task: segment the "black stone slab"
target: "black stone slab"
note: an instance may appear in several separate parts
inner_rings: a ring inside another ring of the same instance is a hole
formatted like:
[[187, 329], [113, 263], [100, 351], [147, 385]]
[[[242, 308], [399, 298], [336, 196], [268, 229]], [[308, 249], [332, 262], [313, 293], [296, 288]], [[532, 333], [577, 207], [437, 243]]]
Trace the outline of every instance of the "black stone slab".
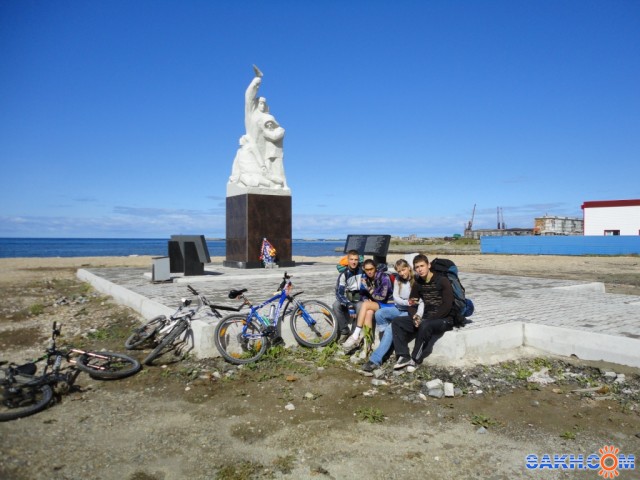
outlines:
[[358, 251], [360, 255], [373, 255], [375, 263], [386, 263], [386, 257], [388, 252], [391, 236], [392, 235], [348, 235], [345, 243], [344, 252], [345, 253], [351, 250], [354, 250]]
[[238, 268], [259, 268], [263, 267], [260, 257], [262, 242], [265, 237], [276, 249], [276, 262], [279, 266], [284, 267], [296, 265], [292, 260], [292, 209], [291, 196], [252, 194], [243, 194], [226, 198], [226, 259], [223, 266]]

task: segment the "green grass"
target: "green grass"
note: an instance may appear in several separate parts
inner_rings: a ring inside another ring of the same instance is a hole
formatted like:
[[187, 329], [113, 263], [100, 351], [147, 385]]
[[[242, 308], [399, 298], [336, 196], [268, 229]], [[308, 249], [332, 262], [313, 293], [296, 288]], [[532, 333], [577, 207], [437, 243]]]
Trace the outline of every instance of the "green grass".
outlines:
[[474, 425], [483, 427], [487, 428], [495, 426], [499, 424], [496, 420], [483, 414], [474, 414], [471, 419], [471, 423]]
[[371, 423], [382, 423], [384, 420], [384, 414], [382, 410], [378, 408], [374, 407], [358, 407], [355, 412], [357, 417], [359, 421], [365, 421]]
[[44, 307], [41, 303], [37, 303], [32, 305], [29, 307], [29, 314], [33, 316], [37, 316], [42, 314], [43, 312], [44, 314]]
[[272, 462], [276, 470], [277, 470], [284, 474], [290, 474], [292, 471], [295, 458], [293, 455], [287, 455], [285, 456], [279, 456], [275, 459]]
[[241, 461], [241, 462], [225, 465], [219, 469], [215, 477], [216, 480], [249, 480], [253, 478], [259, 478], [255, 474], [261, 471], [263, 467], [261, 465], [247, 461]]

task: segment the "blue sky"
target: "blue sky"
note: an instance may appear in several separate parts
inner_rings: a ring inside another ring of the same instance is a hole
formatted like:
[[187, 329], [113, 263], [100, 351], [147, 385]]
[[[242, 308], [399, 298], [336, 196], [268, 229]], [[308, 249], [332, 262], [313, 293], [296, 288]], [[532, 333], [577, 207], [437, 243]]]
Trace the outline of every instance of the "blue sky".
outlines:
[[351, 233], [435, 236], [461, 233], [476, 205], [474, 228], [495, 228], [497, 206], [502, 208], [506, 227], [532, 227], [534, 218], [543, 214], [581, 217], [583, 201], [640, 198], [640, 1], [537, 0], [533, 1], [234, 1], [158, 0], [66, 1], [0, 0], [0, 237], [164, 237], [182, 232], [224, 237], [226, 185], [240, 135], [244, 133], [244, 91], [253, 76], [254, 62], [265, 73], [261, 90], [279, 123], [286, 129], [284, 161], [293, 204], [293, 237], [298, 238], [342, 237]]

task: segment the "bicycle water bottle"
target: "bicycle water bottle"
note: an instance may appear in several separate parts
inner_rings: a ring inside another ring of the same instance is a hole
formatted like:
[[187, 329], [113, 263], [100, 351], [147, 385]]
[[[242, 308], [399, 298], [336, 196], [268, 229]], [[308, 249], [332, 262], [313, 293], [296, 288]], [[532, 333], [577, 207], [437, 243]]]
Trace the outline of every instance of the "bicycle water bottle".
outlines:
[[275, 323], [276, 308], [274, 304], [272, 304], [270, 305], [269, 314], [269, 319], [270, 319], [272, 323]]

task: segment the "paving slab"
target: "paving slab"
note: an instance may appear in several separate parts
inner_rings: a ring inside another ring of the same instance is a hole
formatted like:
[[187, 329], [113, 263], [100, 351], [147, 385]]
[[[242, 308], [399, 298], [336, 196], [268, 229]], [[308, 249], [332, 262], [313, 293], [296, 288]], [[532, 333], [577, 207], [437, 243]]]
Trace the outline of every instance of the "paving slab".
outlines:
[[[533, 348], [548, 353], [568, 356], [573, 355], [590, 360], [600, 360], [640, 367], [640, 296], [607, 294], [602, 283], [513, 276], [467, 273], [459, 274], [468, 297], [473, 299], [476, 309], [467, 326], [446, 334], [437, 342], [429, 359], [452, 364], [473, 361], [485, 362], [523, 347]], [[209, 263], [205, 268], [205, 275], [189, 277], [173, 274], [171, 283], [152, 283], [150, 268], [95, 268], [78, 270], [78, 278], [91, 284], [102, 293], [110, 295], [118, 302], [133, 308], [147, 318], [160, 314], [170, 315], [179, 305], [181, 298], [191, 296], [186, 285], [191, 285], [205, 295], [211, 303], [236, 306], [238, 302], [227, 298], [231, 289], [248, 288], [247, 296], [256, 303], [273, 296], [286, 270], [291, 276], [295, 291], [304, 291], [300, 298], [316, 299], [332, 305], [335, 299], [334, 293], [337, 276], [335, 265], [307, 262], [285, 269], [237, 269]], [[192, 324], [194, 332], [194, 353], [199, 357], [217, 356], [212, 340], [217, 319], [205, 313]], [[283, 335], [287, 344], [295, 343], [285, 322]]]

